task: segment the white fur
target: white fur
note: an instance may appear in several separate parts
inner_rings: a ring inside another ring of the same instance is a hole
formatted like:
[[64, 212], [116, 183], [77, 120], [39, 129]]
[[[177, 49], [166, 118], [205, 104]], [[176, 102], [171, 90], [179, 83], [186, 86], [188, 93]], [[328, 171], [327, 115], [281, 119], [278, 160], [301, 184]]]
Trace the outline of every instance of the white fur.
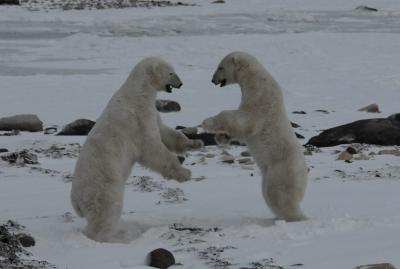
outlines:
[[179, 88], [181, 83], [171, 66], [159, 58], [151, 57], [143, 60], [136, 65], [123, 85], [113, 96], [88, 136], [83, 146], [75, 168], [74, 177], [72, 184], [71, 201], [76, 213], [87, 220], [86, 233], [88, 237], [97, 241], [112, 241], [116, 233], [122, 210], [124, 189], [125, 182], [131, 172], [132, 166], [137, 162], [159, 173], [168, 179], [175, 179], [180, 182], [190, 180], [191, 172], [181, 166], [176, 155], [169, 151], [184, 152], [188, 149], [202, 147], [202, 142], [187, 139], [184, 135], [162, 124], [159, 114], [155, 108], [156, 92], [165, 89], [167, 83]]
[[308, 171], [302, 149], [294, 133], [284, 107], [282, 93], [278, 84], [262, 65], [251, 55], [241, 52], [233, 52], [223, 59], [214, 75], [213, 82], [222, 86], [237, 83], [241, 86], [242, 98], [238, 110], [223, 111], [214, 117], [206, 119], [202, 125], [206, 131], [217, 133], [217, 141], [225, 142], [226, 138], [223, 134], [227, 134], [229, 137], [241, 140], [247, 144], [250, 151], [262, 173], [262, 192], [266, 202], [277, 218], [289, 221], [298, 221], [306, 218], [299, 207], [306, 188]]

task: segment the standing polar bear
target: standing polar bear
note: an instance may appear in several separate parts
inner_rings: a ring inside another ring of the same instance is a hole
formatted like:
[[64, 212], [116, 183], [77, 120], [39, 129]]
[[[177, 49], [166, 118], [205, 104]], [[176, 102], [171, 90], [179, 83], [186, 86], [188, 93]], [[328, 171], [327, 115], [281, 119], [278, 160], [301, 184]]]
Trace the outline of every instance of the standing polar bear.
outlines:
[[172, 92], [172, 88], [179, 88], [182, 84], [172, 67], [160, 58], [150, 57], [144, 59], [136, 65], [123, 85], [113, 96], [90, 132], [83, 146], [75, 167], [71, 193], [71, 201], [74, 209], [79, 216], [87, 218], [86, 236], [97, 241], [113, 241], [122, 211], [124, 188], [125, 182], [131, 172], [132, 166], [137, 162], [159, 173], [167, 179], [175, 179], [180, 182], [190, 180], [191, 172], [187, 169], [182, 167], [176, 155], [170, 152], [182, 153], [190, 149], [202, 147], [202, 142], [197, 140], [190, 140], [180, 133], [164, 125], [155, 107], [156, 95], [158, 91]]
[[289, 221], [298, 221], [306, 219], [299, 206], [304, 194], [307, 183], [307, 176], [308, 172], [301, 146], [294, 133], [284, 107], [282, 93], [278, 84], [263, 66], [252, 56], [243, 52], [234, 52], [227, 55], [220, 63], [212, 79], [213, 84], [222, 86], [238, 83], [241, 89], [242, 97], [238, 110], [231, 110], [223, 111], [214, 117], [209, 118], [203, 121], [202, 126], [205, 131], [217, 133], [216, 140], [220, 143], [227, 143], [231, 137], [245, 142], [262, 173], [262, 191], [264, 199], [277, 218]]

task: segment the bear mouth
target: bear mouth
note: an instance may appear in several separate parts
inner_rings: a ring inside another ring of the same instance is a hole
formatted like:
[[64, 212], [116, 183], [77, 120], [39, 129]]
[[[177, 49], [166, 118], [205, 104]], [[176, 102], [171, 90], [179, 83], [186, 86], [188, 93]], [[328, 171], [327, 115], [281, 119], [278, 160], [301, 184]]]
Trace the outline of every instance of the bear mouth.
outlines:
[[220, 85], [220, 87], [224, 87], [226, 84], [227, 80], [226, 79], [222, 79], [224, 80], [221, 80]]
[[165, 87], [165, 91], [169, 93], [173, 92], [172, 91], [172, 86], [169, 84], [168, 83]]

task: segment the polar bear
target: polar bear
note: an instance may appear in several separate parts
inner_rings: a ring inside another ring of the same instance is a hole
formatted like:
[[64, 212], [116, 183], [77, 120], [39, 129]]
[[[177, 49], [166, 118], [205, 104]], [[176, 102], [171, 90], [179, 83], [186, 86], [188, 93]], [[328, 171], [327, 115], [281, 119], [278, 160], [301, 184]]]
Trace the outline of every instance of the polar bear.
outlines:
[[241, 89], [242, 95], [240, 106], [237, 110], [229, 110], [223, 111], [214, 117], [209, 118], [203, 121], [202, 126], [205, 131], [216, 133], [216, 140], [220, 143], [227, 143], [230, 137], [246, 143], [250, 152], [262, 173], [262, 191], [264, 199], [277, 218], [289, 221], [298, 221], [306, 219], [299, 206], [306, 188], [308, 171], [302, 149], [293, 131], [284, 107], [282, 93], [279, 85], [263, 66], [259, 63], [255, 57], [243, 52], [234, 52], [227, 55], [220, 63], [212, 79], [213, 84], [222, 86], [238, 83]]
[[124, 186], [133, 166], [137, 162], [159, 173], [167, 179], [174, 179], [180, 182], [189, 180], [191, 176], [190, 170], [182, 167], [176, 155], [171, 152], [182, 153], [188, 150], [202, 147], [202, 142], [198, 140], [191, 140], [179, 132], [164, 125], [155, 106], [156, 96], [158, 91], [172, 92], [172, 88], [180, 88], [182, 83], [172, 67], [162, 59], [155, 57], [150, 57], [144, 59], [136, 65], [129, 75], [126, 81], [112, 97], [85, 141], [76, 164], [72, 183], [71, 200], [73, 207], [77, 214], [87, 219], [86, 235], [93, 240], [104, 242], [114, 241], [115, 236], [122, 210]]

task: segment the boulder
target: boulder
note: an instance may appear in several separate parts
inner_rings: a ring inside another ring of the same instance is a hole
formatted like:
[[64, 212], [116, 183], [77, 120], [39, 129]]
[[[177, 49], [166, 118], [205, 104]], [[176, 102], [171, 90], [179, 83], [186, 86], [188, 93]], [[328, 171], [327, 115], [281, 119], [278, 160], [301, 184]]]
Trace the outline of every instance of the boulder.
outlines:
[[43, 122], [36, 116], [38, 115], [30, 114], [20, 114], [22, 115], [17, 115], [13, 116], [0, 118], [0, 130], [3, 131], [9, 131], [13, 130], [26, 131], [35, 132], [42, 131], [43, 129]]
[[62, 135], [68, 136], [79, 135], [87, 135], [93, 127], [95, 124], [95, 122], [87, 119], [78, 119], [66, 125], [57, 135], [61, 136]]
[[179, 103], [175, 101], [169, 100], [164, 100], [158, 99], [160, 100], [156, 100], [156, 107], [158, 111], [163, 113], [174, 112], [179, 112], [181, 109], [181, 107]]
[[161, 269], [166, 269], [171, 266], [175, 264], [175, 259], [173, 255], [170, 251], [167, 250], [162, 248], [159, 248], [152, 251], [148, 254], [148, 262], [147, 262], [149, 266]]
[[381, 113], [381, 112], [378, 105], [376, 103], [372, 103], [374, 104], [371, 104], [359, 109], [358, 111], [365, 111], [371, 113]]
[[318, 135], [311, 138], [307, 143], [307, 145], [313, 145], [319, 147], [328, 147], [341, 144], [358, 143], [381, 145], [400, 145], [400, 113], [394, 114], [386, 118], [380, 118], [360, 120], [348, 124], [342, 125], [325, 130]]
[[20, 5], [20, 4], [19, 0], [0, 0], [0, 5]]
[[382, 263], [378, 264], [374, 264], [358, 266], [354, 269], [396, 269], [392, 264], [388, 263]]

